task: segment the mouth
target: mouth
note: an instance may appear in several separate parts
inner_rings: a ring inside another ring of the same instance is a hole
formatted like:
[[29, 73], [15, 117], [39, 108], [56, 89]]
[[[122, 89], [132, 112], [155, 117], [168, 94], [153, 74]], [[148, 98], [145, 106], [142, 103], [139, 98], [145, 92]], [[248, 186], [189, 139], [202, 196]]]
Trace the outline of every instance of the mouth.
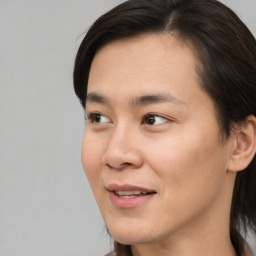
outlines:
[[121, 198], [134, 198], [140, 196], [144, 196], [154, 194], [157, 192], [145, 192], [136, 190], [134, 191], [113, 191], [114, 194]]
[[135, 186], [127, 185], [122, 185], [110, 184], [107, 188], [108, 191], [110, 196], [110, 199], [113, 205], [118, 208], [122, 209], [135, 208], [150, 201], [157, 193], [156, 191], [148, 189]]

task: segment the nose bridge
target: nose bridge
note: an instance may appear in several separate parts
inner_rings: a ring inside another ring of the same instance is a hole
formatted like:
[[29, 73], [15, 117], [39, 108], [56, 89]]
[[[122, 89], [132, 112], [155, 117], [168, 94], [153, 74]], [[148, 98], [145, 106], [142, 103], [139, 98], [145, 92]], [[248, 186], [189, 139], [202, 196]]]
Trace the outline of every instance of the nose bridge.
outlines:
[[125, 147], [123, 146], [129, 146], [127, 142], [131, 133], [131, 129], [124, 124], [119, 124], [121, 125], [117, 125], [113, 130], [112, 135], [110, 138], [108, 147], [118, 147], [119, 144], [124, 151]]
[[132, 127], [123, 122], [114, 127], [111, 135], [108, 142], [105, 152], [103, 156], [103, 162], [107, 165], [117, 169], [123, 168], [124, 166], [131, 165], [138, 167], [142, 164], [142, 157], [135, 141], [137, 136], [136, 131], [134, 131]]

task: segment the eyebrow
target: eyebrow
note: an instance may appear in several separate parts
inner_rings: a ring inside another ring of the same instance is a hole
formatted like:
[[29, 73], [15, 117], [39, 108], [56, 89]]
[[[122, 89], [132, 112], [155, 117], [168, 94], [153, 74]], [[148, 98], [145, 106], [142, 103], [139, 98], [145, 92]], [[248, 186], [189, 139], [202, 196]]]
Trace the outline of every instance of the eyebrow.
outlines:
[[144, 95], [134, 99], [132, 99], [132, 105], [137, 106], [154, 104], [159, 103], [169, 103], [179, 105], [187, 105], [186, 103], [179, 99], [169, 94], [151, 94], [147, 95]]
[[92, 92], [93, 93], [88, 93], [86, 96], [86, 102], [97, 103], [105, 104], [109, 105], [110, 104], [109, 99], [99, 94]]
[[[145, 95], [132, 99], [130, 102], [131, 105], [136, 107], [139, 106], [154, 104], [161, 103], [169, 103], [179, 105], [187, 105], [186, 103], [179, 99], [169, 94], [165, 94], [167, 93], [163, 94], [151, 94]], [[94, 103], [98, 103], [106, 105], [110, 105], [110, 100], [106, 97], [94, 92], [90, 93], [88, 93], [86, 97], [86, 102]]]

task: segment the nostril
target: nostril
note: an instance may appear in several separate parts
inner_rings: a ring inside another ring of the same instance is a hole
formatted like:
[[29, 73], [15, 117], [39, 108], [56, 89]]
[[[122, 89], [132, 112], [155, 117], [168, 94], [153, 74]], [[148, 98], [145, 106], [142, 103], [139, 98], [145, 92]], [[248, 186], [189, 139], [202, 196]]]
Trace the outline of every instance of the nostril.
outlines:
[[123, 163], [117, 166], [112, 165], [108, 163], [105, 164], [108, 168], [113, 169], [122, 169], [128, 166], [131, 166], [132, 164], [133, 163], [126, 162], [124, 163]]
[[126, 162], [121, 165], [124, 165], [129, 166], [133, 164], [130, 164], [132, 163]]

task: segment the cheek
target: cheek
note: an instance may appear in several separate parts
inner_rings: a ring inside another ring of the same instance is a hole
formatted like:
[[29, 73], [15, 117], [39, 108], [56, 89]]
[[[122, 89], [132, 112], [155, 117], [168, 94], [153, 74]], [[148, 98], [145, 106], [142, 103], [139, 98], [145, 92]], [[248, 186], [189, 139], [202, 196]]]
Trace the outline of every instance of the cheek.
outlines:
[[82, 145], [82, 150], [81, 157], [83, 168], [90, 184], [93, 191], [95, 194], [97, 186], [99, 186], [99, 182], [101, 174], [101, 159], [102, 159], [101, 155], [102, 155], [101, 151], [103, 150], [97, 142], [97, 139], [85, 132], [85, 133]]
[[217, 134], [210, 136], [206, 134], [196, 134], [192, 135], [186, 132], [180, 136], [172, 137], [164, 140], [160, 140], [151, 147], [146, 148], [154, 154], [148, 154], [148, 161], [162, 183], [162, 192], [166, 200], [172, 201], [170, 205], [182, 206], [181, 202], [184, 202], [184, 207], [191, 202], [208, 200], [216, 195], [224, 181], [226, 170], [226, 157], [225, 152], [219, 143]]

